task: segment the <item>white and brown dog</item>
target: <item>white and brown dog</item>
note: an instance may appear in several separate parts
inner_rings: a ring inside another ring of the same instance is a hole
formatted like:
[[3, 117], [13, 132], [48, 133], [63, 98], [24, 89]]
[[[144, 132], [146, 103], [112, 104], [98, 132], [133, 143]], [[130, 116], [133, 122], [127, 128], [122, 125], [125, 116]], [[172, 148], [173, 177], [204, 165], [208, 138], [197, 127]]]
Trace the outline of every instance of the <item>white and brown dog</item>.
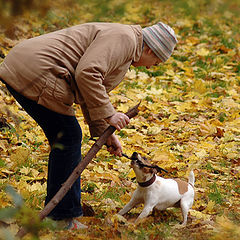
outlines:
[[158, 166], [153, 166], [145, 159], [141, 157], [141, 155], [136, 152], [134, 152], [131, 157], [131, 166], [135, 173], [138, 186], [133, 195], [130, 201], [118, 214], [123, 215], [140, 203], [144, 204], [143, 210], [136, 220], [136, 222], [148, 216], [153, 209], [164, 210], [170, 207], [180, 207], [182, 212], [183, 220], [182, 225], [185, 226], [187, 222], [188, 211], [192, 207], [194, 199], [194, 183], [195, 179], [193, 171], [191, 171], [189, 176], [188, 183], [183, 181], [179, 179], [165, 179], [156, 175]]

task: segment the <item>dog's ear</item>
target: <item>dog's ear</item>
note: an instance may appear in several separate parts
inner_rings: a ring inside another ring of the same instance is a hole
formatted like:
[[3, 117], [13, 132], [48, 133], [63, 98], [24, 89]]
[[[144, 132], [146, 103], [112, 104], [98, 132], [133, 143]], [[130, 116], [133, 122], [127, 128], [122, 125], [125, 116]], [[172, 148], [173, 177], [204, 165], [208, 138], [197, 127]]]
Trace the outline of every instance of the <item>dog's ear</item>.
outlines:
[[143, 170], [144, 173], [152, 173], [156, 174], [157, 172], [158, 171], [154, 168], [144, 167]]

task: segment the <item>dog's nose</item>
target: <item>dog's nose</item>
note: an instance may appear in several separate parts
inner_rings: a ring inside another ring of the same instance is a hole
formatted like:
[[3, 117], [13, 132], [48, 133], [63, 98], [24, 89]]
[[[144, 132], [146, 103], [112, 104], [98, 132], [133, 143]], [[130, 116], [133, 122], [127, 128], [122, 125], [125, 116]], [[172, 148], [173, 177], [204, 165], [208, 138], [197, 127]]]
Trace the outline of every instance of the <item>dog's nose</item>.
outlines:
[[132, 156], [131, 157], [132, 160], [137, 160], [138, 158], [138, 153], [137, 152], [133, 152]]

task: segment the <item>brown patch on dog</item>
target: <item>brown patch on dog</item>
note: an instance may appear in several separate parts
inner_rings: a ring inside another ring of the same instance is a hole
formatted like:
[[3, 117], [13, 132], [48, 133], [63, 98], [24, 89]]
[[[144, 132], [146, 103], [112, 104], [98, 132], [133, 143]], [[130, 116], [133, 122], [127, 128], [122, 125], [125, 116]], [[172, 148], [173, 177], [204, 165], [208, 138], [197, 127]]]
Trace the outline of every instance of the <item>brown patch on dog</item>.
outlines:
[[150, 169], [146, 167], [142, 168], [143, 173], [150, 173]]
[[153, 173], [151, 174], [155, 173], [156, 174], [157, 173], [156, 169], [145, 167], [142, 169], [143, 173], [147, 173], [145, 174], [149, 173]]
[[188, 191], [188, 183], [179, 179], [174, 179], [177, 183], [178, 184], [178, 188], [179, 192], [181, 195]]
[[[144, 164], [150, 166], [151, 166], [151, 162], [146, 158], [141, 156], [142, 155], [137, 155], [139, 156], [139, 160]], [[152, 168], [144, 167], [143, 170], [144, 173], [155, 173], [154, 169]]]
[[141, 170], [145, 173], [153, 173], [153, 169], [146, 167], [145, 167]]
[[142, 172], [145, 174], [156, 174], [157, 172], [157, 170], [153, 168], [151, 168], [151, 163], [147, 158], [143, 157], [139, 154], [138, 155], [138, 160], [145, 165], [149, 166], [150, 167], [145, 167], [141, 168]]

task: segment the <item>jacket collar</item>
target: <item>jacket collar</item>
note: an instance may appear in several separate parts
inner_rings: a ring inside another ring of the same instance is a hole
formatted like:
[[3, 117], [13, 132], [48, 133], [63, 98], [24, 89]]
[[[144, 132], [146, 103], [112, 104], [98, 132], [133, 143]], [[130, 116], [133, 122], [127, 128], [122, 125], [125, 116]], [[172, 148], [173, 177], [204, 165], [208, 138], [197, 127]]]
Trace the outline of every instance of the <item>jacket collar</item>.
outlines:
[[156, 175], [154, 174], [151, 179], [145, 182], [138, 182], [138, 184], [142, 187], [147, 187], [153, 184], [156, 179]]
[[134, 62], [138, 62], [141, 56], [142, 52], [143, 36], [142, 29], [140, 25], [131, 25], [131, 27], [133, 30], [136, 37], [136, 48], [135, 53], [133, 59]]

